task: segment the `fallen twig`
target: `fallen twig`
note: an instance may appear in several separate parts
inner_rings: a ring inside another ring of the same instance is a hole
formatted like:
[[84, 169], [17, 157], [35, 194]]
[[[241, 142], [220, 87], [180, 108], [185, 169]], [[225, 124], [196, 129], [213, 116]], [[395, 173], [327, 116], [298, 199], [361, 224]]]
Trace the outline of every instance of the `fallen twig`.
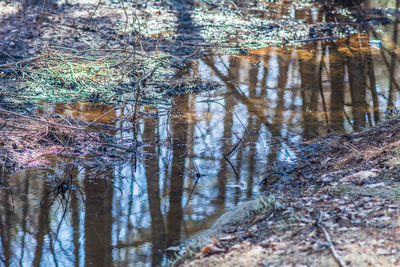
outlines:
[[23, 60], [10, 63], [8, 63], [0, 65], [0, 68], [10, 67], [11, 65], [15, 65], [28, 62], [36, 60], [44, 56], [45, 55], [41, 55], [39, 56], [38, 56], [26, 59]]
[[329, 234], [327, 230], [323, 225], [321, 222], [321, 216], [319, 221], [317, 224], [318, 227], [323, 231], [327, 242], [328, 242], [329, 248], [331, 252], [333, 257], [336, 261], [340, 267], [345, 267], [346, 265], [340, 257], [335, 248], [333, 244]]
[[16, 59], [11, 55], [2, 50], [0, 50], [0, 53], [5, 55], [13, 59]]

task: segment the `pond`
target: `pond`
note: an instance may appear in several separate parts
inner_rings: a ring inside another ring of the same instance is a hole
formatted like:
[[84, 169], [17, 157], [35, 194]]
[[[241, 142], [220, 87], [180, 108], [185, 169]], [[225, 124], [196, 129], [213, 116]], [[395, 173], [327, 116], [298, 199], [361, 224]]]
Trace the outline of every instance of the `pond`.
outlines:
[[[221, 87], [213, 91], [175, 97], [172, 106], [145, 107], [154, 116], [141, 118], [137, 133], [129, 131], [123, 116], [129, 106], [116, 108], [91, 103], [51, 104], [39, 112], [55, 113], [95, 121], [114, 126], [113, 135], [120, 138], [137, 138], [139, 151], [127, 154], [128, 160], [122, 165], [98, 165], [93, 157], [87, 159], [86, 167], [75, 165], [73, 160], [57, 160], [46, 168], [33, 168], [21, 170], [6, 178], [9, 186], [1, 189], [0, 214], [1, 262], [7, 266], [158, 266], [167, 264], [167, 256], [172, 255], [166, 249], [209, 228], [221, 214], [242, 202], [256, 197], [264, 191], [259, 182], [266, 173], [276, 171], [284, 172], [283, 166], [292, 166], [297, 158], [296, 147], [304, 141], [334, 133], [348, 132], [375, 125], [397, 111], [400, 106], [398, 95], [398, 21], [375, 26], [366, 31], [354, 32], [346, 38], [309, 41], [297, 46], [271, 46], [253, 50], [246, 54], [235, 55], [211, 53], [189, 63], [187, 71], [181, 75], [199, 75], [204, 79], [217, 82]], [[267, 8], [276, 10], [270, 13], [250, 5], [246, 10], [253, 16], [283, 18], [294, 16], [289, 9], [277, 10], [279, 3], [268, 3]], [[300, 16], [317, 13], [309, 19], [321, 21], [329, 20], [329, 15], [311, 5], [309, 10]], [[369, 6], [380, 6], [372, 1]]]

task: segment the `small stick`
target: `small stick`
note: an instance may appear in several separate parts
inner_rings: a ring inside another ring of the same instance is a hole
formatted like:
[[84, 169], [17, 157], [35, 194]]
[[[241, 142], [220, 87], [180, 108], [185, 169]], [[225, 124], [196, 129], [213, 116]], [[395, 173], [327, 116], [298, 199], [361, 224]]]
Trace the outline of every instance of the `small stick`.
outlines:
[[242, 142], [243, 144], [244, 137], [245, 136], [241, 137], [238, 141], [228, 153], [224, 155], [225, 158], [230, 156], [237, 148]]
[[101, 4], [101, 2], [103, 1], [99, 0], [98, 4], [96, 5], [95, 9], [92, 13], [91, 15], [90, 13], [90, 20], [94, 19], [93, 18], [93, 17]]
[[234, 173], [235, 173], [236, 177], [239, 178], [240, 178], [240, 177], [236, 170], [234, 166], [231, 162], [227, 156], [224, 156], [224, 158], [229, 164], [232, 168]]
[[196, 164], [193, 160], [194, 159], [191, 159], [193, 164], [194, 169], [195, 167], [196, 173], [196, 180], [194, 185], [191, 191], [187, 201], [184, 207], [185, 207], [185, 209], [188, 204], [196, 187], [197, 184], [202, 175], [199, 171], [199, 170]]
[[2, 50], [0, 50], [0, 54], [1, 53], [13, 59], [16, 59], [11, 55]]
[[88, 126], [89, 126], [95, 123], [102, 118], [110, 113], [116, 109], [118, 108], [116, 107], [111, 108], [109, 111], [108, 111], [101, 115], [101, 116], [90, 122], [89, 122]]
[[11, 66], [9, 65], [15, 65], [28, 62], [36, 60], [44, 56], [45, 55], [42, 55], [38, 56], [30, 58], [15, 62], [9, 63], [4, 64], [0, 65], [0, 68], [9, 67]]
[[317, 226], [321, 228], [324, 233], [326, 239], [329, 245], [329, 248], [331, 252], [333, 257], [336, 261], [340, 267], [346, 267], [346, 265], [340, 257], [335, 248], [333, 244], [329, 234], [325, 227], [323, 226], [321, 222], [322, 214], [321, 215], [319, 222], [318, 221]]
[[139, 103], [139, 100], [140, 94], [143, 90], [143, 88], [142, 86], [145, 81], [153, 75], [157, 68], [161, 66], [163, 64], [161, 63], [157, 63], [149, 73], [148, 73], [139, 80], [135, 98], [134, 112], [133, 116], [132, 123], [135, 123], [136, 119], [137, 111], [137, 107]]

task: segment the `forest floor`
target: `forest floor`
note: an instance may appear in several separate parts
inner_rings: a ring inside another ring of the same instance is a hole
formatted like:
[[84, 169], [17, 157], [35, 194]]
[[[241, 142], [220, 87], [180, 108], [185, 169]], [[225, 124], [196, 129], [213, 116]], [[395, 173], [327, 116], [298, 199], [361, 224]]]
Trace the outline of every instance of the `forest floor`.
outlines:
[[311, 141], [301, 145], [298, 150], [300, 160], [280, 178], [268, 184], [267, 176], [265, 197], [251, 201], [222, 216], [213, 227], [188, 243], [185, 254], [175, 261], [175, 265], [194, 266], [400, 266], [400, 242], [400, 118], [389, 120], [376, 127], [349, 134], [337, 135]]

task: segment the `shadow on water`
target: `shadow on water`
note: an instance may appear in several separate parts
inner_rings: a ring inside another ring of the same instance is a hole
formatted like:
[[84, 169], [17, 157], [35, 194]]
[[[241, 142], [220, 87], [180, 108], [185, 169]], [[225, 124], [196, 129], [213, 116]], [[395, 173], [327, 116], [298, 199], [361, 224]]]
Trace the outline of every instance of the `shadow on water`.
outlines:
[[[141, 145], [141, 156], [127, 154], [130, 160], [122, 166], [88, 164], [84, 167], [60, 163], [51, 168], [22, 170], [2, 181], [9, 186], [1, 188], [0, 214], [0, 261], [6, 266], [90, 266], [165, 265], [167, 261], [166, 248], [209, 227], [221, 213], [250, 198], [257, 196], [262, 190], [257, 185], [263, 174], [295, 159], [296, 155], [292, 148], [296, 143], [333, 132], [347, 132], [377, 124], [387, 112], [399, 107], [397, 62], [398, 44], [398, 21], [391, 24], [356, 33], [346, 38], [309, 43], [293, 48], [269, 47], [252, 51], [247, 55], [210, 55], [191, 63], [188, 75], [198, 74], [221, 84], [221, 88], [215, 91], [177, 97], [171, 109], [166, 111], [158, 107], [151, 107], [153, 113], [162, 114], [156, 118], [143, 118], [136, 135]], [[76, 118], [95, 120], [101, 117], [101, 122], [116, 126], [115, 136], [129, 137], [133, 134], [127, 131], [121, 120], [125, 110], [84, 103], [71, 105], [55, 104], [48, 111]], [[328, 21], [335, 19], [321, 9], [315, 19]], [[382, 47], [375, 48], [368, 42], [373, 39], [384, 39]], [[285, 10], [281, 10], [278, 16], [285, 16]], [[186, 21], [188, 14], [182, 14], [182, 20]], [[300, 17], [306, 16], [298, 11]]]

